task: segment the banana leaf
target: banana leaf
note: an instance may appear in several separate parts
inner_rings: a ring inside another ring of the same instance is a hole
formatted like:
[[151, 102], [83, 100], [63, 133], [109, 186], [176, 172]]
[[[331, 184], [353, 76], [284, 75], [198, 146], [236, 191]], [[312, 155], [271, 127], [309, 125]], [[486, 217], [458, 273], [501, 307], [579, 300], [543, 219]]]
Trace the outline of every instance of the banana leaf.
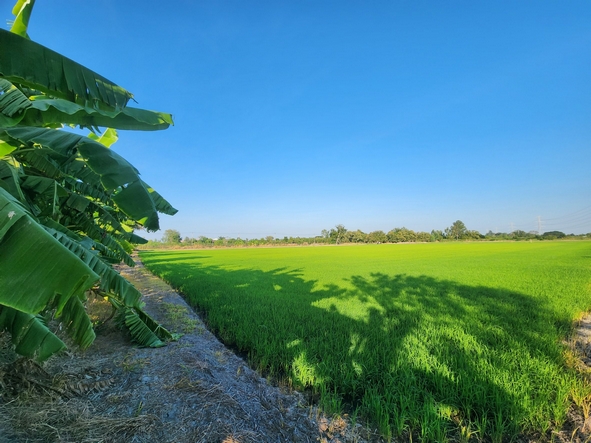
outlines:
[[56, 335], [52, 333], [42, 321], [36, 316], [22, 312], [12, 308], [0, 305], [0, 331], [5, 330], [11, 334], [12, 341], [15, 346], [15, 350], [18, 354], [32, 358], [36, 356], [39, 361], [43, 361], [52, 355], [66, 348], [66, 346]]
[[13, 15], [15, 15], [15, 19], [11, 27], [10, 31], [16, 34], [28, 39], [29, 37], [27, 33], [30, 16], [35, 0], [18, 0], [14, 7], [12, 11]]
[[33, 176], [28, 175], [23, 178], [21, 184], [21, 188], [39, 194], [45, 195], [46, 197], [53, 198], [56, 194], [60, 197], [68, 197], [68, 193], [65, 188], [58, 183], [53, 179], [45, 177]]
[[47, 232], [75, 255], [98, 275], [100, 276], [100, 281], [99, 286], [102, 291], [117, 295], [125, 306], [135, 307], [141, 310], [141, 304], [140, 302], [141, 294], [137, 289], [110, 266], [102, 261], [96, 253], [84, 247], [79, 243], [71, 239], [64, 233], [47, 228]]
[[9, 161], [0, 161], [0, 187], [4, 189], [10, 193], [14, 198], [18, 199], [22, 203], [27, 202], [20, 186], [20, 182], [18, 168], [14, 167]]
[[169, 215], [174, 215], [179, 211], [171, 206], [169, 202], [165, 200], [162, 196], [146, 183], [142, 181], [144, 187], [148, 190], [158, 212], [163, 213]]
[[31, 101], [15, 86], [6, 79], [0, 78], [0, 127], [5, 127], [14, 126], [21, 122], [21, 121], [25, 115], [26, 110], [32, 107]]
[[91, 321], [87, 313], [80, 297], [71, 297], [64, 307], [59, 316], [60, 320], [64, 324], [69, 335], [73, 338], [74, 342], [84, 349], [88, 348], [94, 341], [96, 337]]
[[[54, 151], [56, 155], [62, 158], [69, 158], [77, 152], [94, 173], [98, 175], [103, 186], [108, 191], [121, 188], [112, 198], [125, 214], [137, 221], [149, 231], [159, 230], [159, 223], [156, 206], [151, 197], [152, 193], [159, 202], [159, 206], [167, 211], [166, 213], [177, 212], [161, 196], [154, 191], [150, 192], [140, 178], [137, 170], [124, 159], [112, 150], [99, 143], [80, 135], [44, 128], [16, 127], [0, 129], [0, 139], [15, 141], [22, 143], [32, 149], [38, 144]], [[42, 165], [49, 173], [56, 172], [49, 169], [53, 160], [47, 159], [47, 164]], [[27, 159], [36, 152], [25, 152]], [[40, 165], [42, 159], [36, 159]]]
[[104, 145], [105, 147], [110, 148], [118, 139], [118, 134], [116, 130], [110, 127], [105, 130], [102, 134], [98, 135], [94, 132], [90, 132], [87, 136], [91, 139]]
[[142, 310], [143, 305], [140, 301], [141, 293], [129, 282], [95, 255], [60, 232], [49, 230], [56, 239], [77, 255], [90, 267], [101, 276], [100, 289], [107, 294], [110, 302], [123, 314], [124, 322], [129, 329], [133, 339], [143, 346], [154, 347], [159, 347], [164, 345], [163, 341], [177, 338]]
[[[155, 331], [150, 328], [142, 319], [134, 309], [130, 308], [125, 308], [124, 312], [125, 324], [128, 328], [132, 336], [140, 345], [150, 347], [160, 347], [165, 346], [165, 343], [160, 339]], [[156, 329], [163, 329], [159, 324]]]
[[31, 314], [36, 314], [55, 301], [59, 312], [71, 297], [79, 295], [93, 286], [100, 279], [97, 274], [53, 237], [27, 213], [21, 205], [4, 189], [0, 188], [0, 304]]
[[71, 101], [87, 107], [110, 110], [119, 110], [124, 108], [133, 95], [128, 91], [100, 75], [62, 55], [28, 39], [14, 33], [0, 29], [0, 48], [11, 48], [0, 52], [0, 75], [9, 81], [42, 92], [51, 96]]
[[22, 126], [48, 126], [60, 123], [88, 128], [101, 127], [107, 127], [116, 129], [149, 131], [166, 129], [174, 123], [170, 114], [136, 108], [126, 107], [119, 111], [105, 111], [84, 106], [62, 99], [54, 99], [43, 96], [30, 97], [30, 105], [19, 121]]

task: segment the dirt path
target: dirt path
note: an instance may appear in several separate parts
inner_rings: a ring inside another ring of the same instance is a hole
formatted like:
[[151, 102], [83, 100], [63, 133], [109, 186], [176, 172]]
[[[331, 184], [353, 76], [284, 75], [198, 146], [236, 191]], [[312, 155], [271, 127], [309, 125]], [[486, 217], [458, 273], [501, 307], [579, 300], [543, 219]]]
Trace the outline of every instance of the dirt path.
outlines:
[[[0, 379], [0, 442], [174, 442], [178, 443], [217, 442], [376, 442], [381, 441], [372, 431], [339, 418], [329, 420], [307, 404], [301, 394], [272, 386], [217, 340], [174, 290], [148, 272], [139, 264], [134, 268], [121, 268], [121, 273], [135, 284], [144, 296], [146, 311], [172, 330], [185, 333], [179, 340], [159, 349], [146, 349], [135, 346], [110, 322], [98, 328], [96, 341], [87, 352], [71, 351], [51, 359], [42, 367], [23, 359], [18, 359], [0, 343]], [[100, 302], [94, 302], [91, 311], [100, 318], [108, 316], [108, 308]]]

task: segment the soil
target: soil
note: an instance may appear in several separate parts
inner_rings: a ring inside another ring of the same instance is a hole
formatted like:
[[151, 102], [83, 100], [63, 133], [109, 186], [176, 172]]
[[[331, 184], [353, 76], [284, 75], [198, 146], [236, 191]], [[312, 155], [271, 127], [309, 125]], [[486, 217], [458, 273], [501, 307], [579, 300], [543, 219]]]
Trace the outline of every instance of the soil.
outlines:
[[[122, 442], [233, 443], [271, 442], [372, 443], [383, 442], [377, 431], [352, 420], [347, 415], [327, 417], [303, 395], [285, 386], [277, 386], [250, 369], [245, 361], [222, 344], [174, 290], [146, 270], [136, 256], [137, 264], [134, 268], [120, 267], [119, 271], [142, 292], [146, 311], [170, 330], [185, 334], [178, 340], [156, 349], [137, 347], [109, 318], [111, 314], [110, 304], [100, 299], [89, 300], [88, 311], [99, 324], [95, 343], [84, 353], [70, 345], [70, 350], [50, 359], [42, 365], [19, 357], [10, 349], [9, 336], [0, 334], [0, 443], [49, 442], [96, 443]], [[517, 442], [566, 442], [581, 443], [591, 441], [591, 399], [583, 399], [581, 408], [572, 408], [562, 430], [547, 435], [521, 436]], [[591, 315], [579, 320], [574, 336], [567, 344], [571, 351], [570, 365], [577, 367], [584, 379], [591, 375]]]
[[[39, 442], [159, 442], [191, 443], [206, 442], [239, 443], [262, 442], [383, 442], [375, 431], [353, 422], [346, 416], [327, 417], [316, 407], [307, 403], [305, 396], [286, 387], [275, 386], [248, 367], [245, 361], [228, 349], [211, 333], [178, 293], [148, 272], [138, 260], [136, 268], [121, 267], [119, 272], [135, 284], [142, 293], [146, 311], [170, 330], [184, 333], [180, 339], [156, 349], [138, 347], [110, 320], [97, 327], [97, 339], [87, 351], [79, 351], [74, 347], [40, 365], [28, 359], [19, 358], [10, 348], [7, 335], [0, 336], [0, 443]], [[111, 313], [110, 304], [100, 299], [89, 300], [89, 312], [96, 321], [107, 320]]]

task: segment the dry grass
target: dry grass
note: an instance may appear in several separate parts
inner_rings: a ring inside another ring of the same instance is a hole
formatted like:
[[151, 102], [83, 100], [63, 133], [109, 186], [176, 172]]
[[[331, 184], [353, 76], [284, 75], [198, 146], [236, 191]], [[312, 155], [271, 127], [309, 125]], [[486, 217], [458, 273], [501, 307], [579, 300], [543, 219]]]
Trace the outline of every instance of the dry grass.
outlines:
[[82, 443], [99, 442], [114, 442], [129, 441], [142, 435], [154, 435], [159, 420], [153, 415], [141, 415], [130, 417], [117, 417], [101, 415], [94, 409], [91, 402], [83, 397], [92, 392], [107, 388], [110, 384], [110, 379], [96, 380], [88, 374], [81, 380], [74, 375], [62, 373], [53, 377], [37, 363], [22, 357], [0, 367], [0, 385], [2, 392], [0, 407], [0, 429], [11, 429], [11, 440], [16, 439], [28, 442], [78, 442]]
[[158, 428], [158, 418], [152, 415], [139, 415], [135, 417], [113, 417], [96, 415], [89, 404], [76, 400], [66, 402], [56, 401], [49, 403], [45, 401], [39, 404], [17, 399], [12, 403], [5, 405], [0, 405], [0, 420], [10, 419], [14, 435], [23, 441], [31, 442], [59, 442], [102, 443], [130, 441], [139, 437], [153, 435]]

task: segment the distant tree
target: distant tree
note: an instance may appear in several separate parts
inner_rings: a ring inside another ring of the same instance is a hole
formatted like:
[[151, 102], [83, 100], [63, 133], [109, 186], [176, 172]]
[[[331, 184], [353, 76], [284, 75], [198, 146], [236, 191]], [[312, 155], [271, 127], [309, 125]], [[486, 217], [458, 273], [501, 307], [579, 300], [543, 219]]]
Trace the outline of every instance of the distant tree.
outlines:
[[340, 224], [330, 231], [329, 236], [331, 240], [331, 242], [338, 244], [342, 242], [344, 237], [347, 230], [342, 224]]
[[458, 220], [449, 227], [445, 229], [445, 233], [447, 238], [457, 240], [465, 238], [467, 235], [467, 229], [465, 225], [462, 221]]
[[322, 239], [323, 238], [328, 239], [330, 234], [328, 230], [324, 229], [321, 232]]
[[484, 238], [484, 237], [479, 231], [475, 230], [467, 230], [465, 234], [464, 238], [468, 239], [477, 240]]
[[368, 234], [367, 237], [367, 241], [371, 243], [384, 243], [388, 241], [388, 237], [387, 236], [383, 231], [379, 230], [378, 231], [374, 231]]
[[347, 230], [344, 234], [342, 239], [342, 243], [351, 243], [354, 241], [352, 240], [354, 232], [352, 231]]
[[213, 240], [212, 239], [205, 236], [199, 236], [198, 241], [201, 244], [205, 246], [210, 246], [213, 244]]
[[162, 240], [165, 243], [180, 243], [181, 241], [181, 235], [179, 231], [177, 230], [172, 229], [168, 229], [166, 230], [165, 230], [163, 235]]
[[363, 243], [367, 242], [367, 234], [362, 231], [358, 229], [355, 231], [351, 231], [350, 241], [356, 243]]
[[432, 230], [430, 236], [430, 241], [434, 242], [436, 241], [440, 241], [444, 239], [445, 239], [445, 235], [443, 231], [439, 230]]
[[183, 244], [186, 245], [194, 245], [199, 242], [198, 241], [197, 239], [189, 237], [185, 237], [182, 241]]
[[412, 230], [403, 227], [401, 228], [396, 228], [388, 232], [388, 239], [391, 243], [406, 242], [416, 242], [416, 233]]
[[560, 231], [547, 231], [549, 232], [544, 232], [541, 237], [548, 240], [563, 238], [567, 235], [566, 234]]
[[416, 241], [419, 242], [427, 242], [431, 241], [431, 234], [430, 234], [427, 232], [417, 232], [416, 235]]
[[538, 237], [537, 232], [534, 231], [526, 232], [522, 230], [514, 230], [510, 235], [512, 239], [516, 240], [533, 239]]
[[396, 243], [402, 241], [398, 238], [400, 238], [399, 233], [401, 229], [399, 228], [394, 228], [387, 233], [388, 241], [391, 243]]

